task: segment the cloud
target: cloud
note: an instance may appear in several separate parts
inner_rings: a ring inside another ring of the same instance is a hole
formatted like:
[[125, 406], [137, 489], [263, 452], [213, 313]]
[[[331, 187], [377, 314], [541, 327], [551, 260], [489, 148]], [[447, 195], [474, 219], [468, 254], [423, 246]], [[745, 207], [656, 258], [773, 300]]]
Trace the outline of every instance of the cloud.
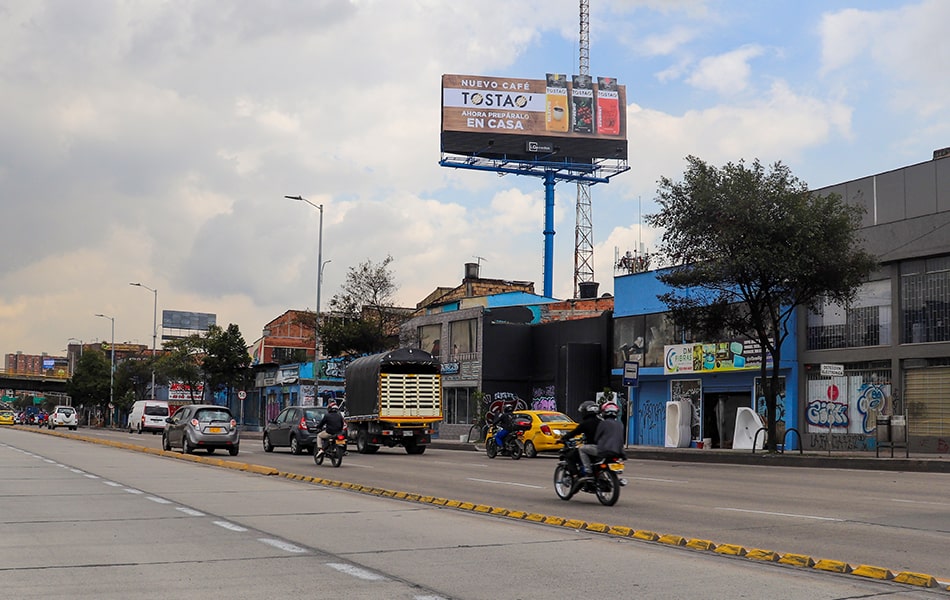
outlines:
[[736, 94], [747, 89], [751, 73], [749, 62], [763, 53], [763, 49], [756, 45], [747, 45], [735, 50], [702, 59], [688, 77], [687, 82], [700, 89], [712, 90], [722, 95]]

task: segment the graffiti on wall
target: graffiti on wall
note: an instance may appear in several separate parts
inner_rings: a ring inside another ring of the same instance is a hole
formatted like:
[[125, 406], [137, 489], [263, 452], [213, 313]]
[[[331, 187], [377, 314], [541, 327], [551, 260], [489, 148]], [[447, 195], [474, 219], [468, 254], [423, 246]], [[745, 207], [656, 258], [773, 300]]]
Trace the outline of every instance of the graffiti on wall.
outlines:
[[492, 394], [486, 394], [487, 409], [486, 416], [489, 420], [501, 414], [506, 406], [512, 406], [514, 410], [524, 410], [528, 409], [528, 404], [515, 393], [511, 392], [496, 392]]
[[531, 410], [544, 410], [557, 411], [557, 407], [555, 395], [555, 389], [553, 385], [538, 387], [532, 388]]
[[818, 433], [822, 429], [844, 429], [846, 433], [853, 434], [866, 435], [874, 432], [876, 428], [876, 416], [889, 413], [890, 384], [878, 381], [873, 376], [869, 382], [862, 376], [849, 376], [817, 379], [808, 381], [808, 401], [805, 413], [805, 419], [810, 432]]
[[641, 429], [646, 430], [661, 430], [665, 429], [665, 405], [661, 402], [656, 402], [652, 403], [646, 403], [642, 405], [639, 412]]
[[839, 451], [865, 451], [874, 449], [876, 443], [874, 439], [860, 434], [834, 434], [830, 435], [824, 434], [812, 434], [804, 436], [804, 450], [829, 450], [830, 443], [830, 450]]

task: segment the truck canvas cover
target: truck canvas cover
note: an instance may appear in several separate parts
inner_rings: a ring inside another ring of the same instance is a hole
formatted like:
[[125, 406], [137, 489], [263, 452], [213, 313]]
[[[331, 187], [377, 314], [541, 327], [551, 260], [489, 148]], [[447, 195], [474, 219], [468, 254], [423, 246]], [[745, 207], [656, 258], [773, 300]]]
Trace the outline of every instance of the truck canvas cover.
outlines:
[[[420, 349], [402, 348], [395, 350], [359, 358], [346, 367], [345, 377], [347, 412], [352, 417], [372, 415], [380, 417], [420, 417], [441, 418], [441, 365], [438, 359]], [[380, 391], [383, 396], [383, 406], [380, 406]]]

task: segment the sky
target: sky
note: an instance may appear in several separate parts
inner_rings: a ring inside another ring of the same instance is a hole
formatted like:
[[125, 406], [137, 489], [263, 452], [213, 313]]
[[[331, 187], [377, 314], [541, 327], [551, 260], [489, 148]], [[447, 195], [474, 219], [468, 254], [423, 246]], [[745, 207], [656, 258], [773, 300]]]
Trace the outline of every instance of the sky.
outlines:
[[[220, 326], [236, 323], [250, 345], [267, 322], [289, 309], [315, 309], [320, 211], [284, 195], [299, 195], [323, 207], [321, 308], [325, 309], [352, 267], [391, 256], [397, 305], [413, 306], [437, 287], [460, 285], [465, 263], [479, 262], [481, 277], [533, 282], [543, 292], [544, 192], [540, 179], [440, 167], [441, 75], [454, 74], [543, 79], [546, 73], [578, 73], [579, 7], [577, 0], [484, 0], [469, 3], [432, 0], [134, 0], [0, 0], [0, 333], [0, 353], [64, 355], [70, 339], [93, 342], [114, 340], [151, 345], [153, 309], [215, 313]], [[933, 150], [950, 146], [950, 46], [945, 41], [950, 5], [946, 0], [594, 0], [590, 2], [590, 74], [617, 78], [626, 88], [629, 171], [591, 188], [594, 277], [601, 293], [612, 293], [615, 257], [629, 250], [652, 249], [660, 234], [640, 224], [655, 208], [658, 179], [681, 180], [690, 154], [716, 166], [741, 161], [782, 162], [814, 189], [930, 160]], [[553, 296], [572, 298], [576, 185], [563, 183], [556, 187]]]

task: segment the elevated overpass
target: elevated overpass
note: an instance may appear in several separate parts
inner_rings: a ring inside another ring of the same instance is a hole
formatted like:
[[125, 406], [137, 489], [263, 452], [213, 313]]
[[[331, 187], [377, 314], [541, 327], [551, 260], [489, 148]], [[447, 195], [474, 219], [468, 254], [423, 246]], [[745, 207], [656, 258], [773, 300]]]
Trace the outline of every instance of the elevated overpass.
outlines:
[[0, 390], [28, 391], [35, 392], [54, 393], [65, 394], [67, 378], [61, 377], [20, 373], [3, 370], [0, 370]]

